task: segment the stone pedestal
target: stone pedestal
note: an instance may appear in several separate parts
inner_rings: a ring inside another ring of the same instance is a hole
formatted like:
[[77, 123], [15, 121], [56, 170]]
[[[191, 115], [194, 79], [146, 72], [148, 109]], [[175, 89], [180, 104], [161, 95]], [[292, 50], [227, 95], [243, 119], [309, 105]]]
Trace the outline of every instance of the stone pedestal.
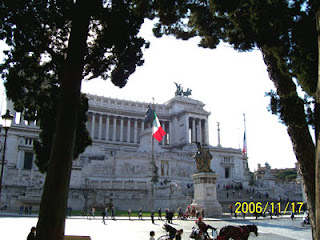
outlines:
[[217, 199], [216, 184], [217, 175], [213, 172], [200, 172], [192, 175], [192, 176], [194, 180], [194, 197], [193, 202], [190, 207], [196, 207], [194, 208], [201, 210], [203, 207], [204, 211], [204, 216], [207, 217], [214, 217], [221, 216], [222, 214], [222, 207], [218, 201]]

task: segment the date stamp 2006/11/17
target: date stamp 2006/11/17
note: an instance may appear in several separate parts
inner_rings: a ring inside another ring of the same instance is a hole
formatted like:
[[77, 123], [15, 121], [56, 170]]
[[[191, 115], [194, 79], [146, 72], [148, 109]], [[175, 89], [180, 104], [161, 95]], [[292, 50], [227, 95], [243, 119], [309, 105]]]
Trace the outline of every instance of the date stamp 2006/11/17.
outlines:
[[235, 213], [239, 214], [241, 213], [245, 213], [245, 214], [249, 213], [254, 214], [254, 213], [263, 214], [267, 212], [272, 214], [276, 213], [280, 213], [283, 211], [284, 215], [287, 212], [300, 213], [302, 208], [304, 204], [303, 202], [287, 202], [284, 207], [284, 205], [279, 202], [264, 202], [266, 203], [258, 202], [236, 202], [235, 205]]

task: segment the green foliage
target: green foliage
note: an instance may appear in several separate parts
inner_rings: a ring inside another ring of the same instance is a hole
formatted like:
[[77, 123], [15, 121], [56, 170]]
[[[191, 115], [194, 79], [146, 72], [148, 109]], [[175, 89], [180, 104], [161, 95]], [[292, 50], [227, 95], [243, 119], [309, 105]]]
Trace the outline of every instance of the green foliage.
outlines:
[[[36, 158], [35, 162], [41, 172], [46, 172], [48, 168], [53, 138], [55, 131], [56, 124], [56, 120], [57, 104], [52, 104], [52, 100], [46, 104], [46, 106], [41, 113], [44, 113], [38, 118], [41, 119], [40, 124], [40, 128], [44, 130], [40, 132], [40, 141], [35, 140], [34, 145], [34, 150], [36, 154]], [[91, 139], [85, 125], [87, 118], [86, 112], [88, 111], [88, 100], [83, 93], [81, 96], [80, 108], [81, 110], [78, 117], [78, 121], [76, 133], [76, 140], [74, 154], [73, 158], [75, 159], [84, 151], [86, 147], [92, 143]]]
[[[40, 140], [35, 143], [36, 162], [41, 171], [46, 171], [51, 150], [52, 139], [55, 132], [55, 125], [58, 101], [61, 94], [61, 82], [64, 71], [69, 38], [72, 26], [72, 21], [76, 13], [74, 0], [42, 1], [32, 0], [28, 1], [20, 0], [15, 1], [9, 0], [2, 0], [0, 4], [1, 8], [0, 15], [0, 39], [5, 41], [10, 48], [6, 53], [5, 62], [0, 65], [1, 76], [5, 81], [7, 97], [13, 101], [15, 110], [23, 113], [26, 120], [36, 120], [40, 122]], [[143, 62], [142, 48], [150, 46], [145, 40], [137, 36], [145, 17], [152, 18], [151, 1], [146, 0], [134, 1], [119, 0], [115, 1], [95, 0], [90, 3], [91, 19], [83, 72], [83, 78], [88, 79], [100, 77], [106, 80], [110, 80], [119, 87], [125, 86], [129, 75], [133, 73], [137, 66], [141, 66]], [[76, 135], [76, 142], [74, 154], [75, 159], [91, 142], [85, 124], [87, 120], [86, 113], [88, 109], [87, 99], [82, 95]]]
[[284, 170], [282, 171], [277, 174], [276, 173], [276, 177], [278, 181], [287, 182], [292, 182], [296, 180], [297, 176], [297, 172], [294, 170]]

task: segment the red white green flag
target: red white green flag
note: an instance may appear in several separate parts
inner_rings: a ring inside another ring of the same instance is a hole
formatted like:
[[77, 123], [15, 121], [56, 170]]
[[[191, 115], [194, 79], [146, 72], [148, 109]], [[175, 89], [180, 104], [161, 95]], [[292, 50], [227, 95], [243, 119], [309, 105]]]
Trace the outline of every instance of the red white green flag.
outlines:
[[152, 128], [153, 137], [158, 141], [160, 142], [162, 140], [166, 133], [165, 132], [161, 126], [158, 118], [154, 110], [153, 112], [154, 116]]
[[246, 136], [246, 132], [244, 132], [243, 145], [243, 151], [242, 149], [243, 155], [245, 155], [246, 157], [247, 153], [247, 149]]

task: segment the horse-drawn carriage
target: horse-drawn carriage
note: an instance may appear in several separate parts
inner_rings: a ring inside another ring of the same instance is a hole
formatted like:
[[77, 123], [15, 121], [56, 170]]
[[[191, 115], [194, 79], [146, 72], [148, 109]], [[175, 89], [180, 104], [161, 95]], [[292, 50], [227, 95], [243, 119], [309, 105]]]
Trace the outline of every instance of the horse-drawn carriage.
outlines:
[[[190, 235], [189, 238], [197, 240], [231, 240], [229, 239], [238, 240], [248, 240], [249, 237], [251, 233], [253, 233], [257, 236], [258, 236], [258, 232], [257, 225], [252, 225], [230, 226], [232, 225], [225, 226], [220, 229], [219, 233], [216, 237], [215, 235], [217, 234], [211, 234], [214, 236], [210, 236], [207, 231], [208, 229], [212, 229], [212, 232], [215, 232], [217, 229], [209, 225], [205, 225], [208, 227], [204, 230], [202, 226], [201, 228], [198, 224], [197, 226], [193, 227]], [[164, 224], [164, 229], [169, 233], [166, 235], [164, 235], [158, 238], [158, 240], [173, 240], [177, 231], [175, 228], [168, 224]]]

